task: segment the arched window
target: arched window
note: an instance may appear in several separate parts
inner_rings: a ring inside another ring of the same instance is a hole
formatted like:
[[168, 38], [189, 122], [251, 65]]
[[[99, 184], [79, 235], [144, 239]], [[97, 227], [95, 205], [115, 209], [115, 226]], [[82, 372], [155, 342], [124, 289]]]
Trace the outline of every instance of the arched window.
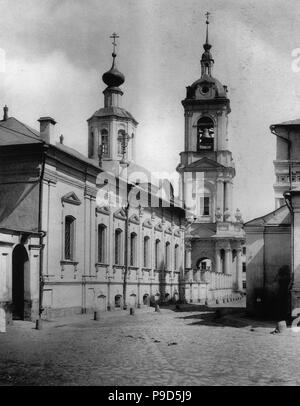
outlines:
[[130, 265], [132, 266], [136, 266], [137, 262], [137, 234], [133, 232], [130, 235]]
[[120, 130], [118, 131], [117, 146], [117, 153], [120, 155], [122, 155], [122, 141], [125, 134], [125, 131], [124, 130]]
[[98, 227], [98, 262], [101, 263], [105, 263], [106, 261], [106, 236], [107, 228], [104, 224], [100, 224]]
[[159, 239], [158, 238], [155, 242], [155, 269], [160, 269], [160, 253], [161, 243]]
[[174, 248], [174, 270], [177, 270], [178, 269], [179, 261], [179, 246], [177, 243]]
[[168, 270], [170, 270], [170, 265], [171, 267], [170, 260], [170, 242], [166, 242], [165, 247], [165, 268]]
[[122, 263], [122, 230], [118, 229], [116, 229], [115, 232], [115, 253], [115, 264], [117, 265], [121, 265]]
[[91, 158], [93, 157], [94, 153], [94, 133], [92, 130], [89, 137], [88, 152], [88, 157]]
[[74, 260], [75, 252], [75, 218], [72, 216], [66, 216], [65, 219], [65, 230], [64, 247], [65, 259], [68, 260]]
[[149, 267], [149, 258], [150, 238], [149, 236], [145, 236], [144, 239], [144, 267], [147, 268]]
[[108, 131], [106, 129], [102, 129], [101, 132], [101, 139], [102, 151], [103, 155], [108, 156], [109, 154], [108, 136]]
[[198, 120], [197, 125], [197, 151], [206, 150], [213, 150], [214, 148], [214, 124], [211, 118], [207, 117], [203, 117]]

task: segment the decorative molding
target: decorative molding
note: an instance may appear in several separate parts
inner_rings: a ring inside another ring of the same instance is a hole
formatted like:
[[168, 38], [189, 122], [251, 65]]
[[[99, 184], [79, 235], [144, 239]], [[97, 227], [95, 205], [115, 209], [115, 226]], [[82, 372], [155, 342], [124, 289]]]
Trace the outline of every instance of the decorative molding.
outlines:
[[180, 229], [178, 229], [174, 231], [174, 236], [178, 237], [182, 236], [181, 235]]
[[163, 231], [163, 227], [161, 222], [159, 223], [154, 227], [155, 231], [159, 231], [162, 232]]
[[67, 203], [75, 205], [77, 205], [77, 206], [81, 204], [81, 202], [80, 200], [74, 192], [69, 192], [61, 198], [62, 203]]
[[170, 226], [165, 229], [165, 233], [171, 235], [173, 234], [172, 228]]
[[140, 224], [140, 221], [138, 215], [134, 214], [129, 218], [129, 220], [130, 222], [138, 225]]
[[152, 229], [152, 223], [150, 218], [146, 219], [145, 220], [143, 223], [143, 227], [148, 227], [146, 228]]
[[126, 214], [124, 209], [122, 208], [120, 209], [118, 209], [114, 214], [114, 218], [117, 218], [122, 220], [126, 220]]
[[90, 186], [86, 185], [84, 190], [84, 194], [87, 195], [92, 196], [90, 197], [96, 198], [96, 197], [98, 190], [97, 188]]
[[102, 214], [109, 215], [111, 211], [109, 206], [104, 206], [100, 207], [96, 207], [96, 213], [100, 213]]

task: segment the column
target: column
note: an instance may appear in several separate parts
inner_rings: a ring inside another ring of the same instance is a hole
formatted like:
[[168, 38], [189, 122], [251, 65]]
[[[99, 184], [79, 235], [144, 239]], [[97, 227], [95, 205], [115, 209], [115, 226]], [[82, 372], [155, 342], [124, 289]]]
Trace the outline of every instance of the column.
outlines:
[[231, 210], [230, 203], [230, 192], [229, 190], [230, 186], [228, 181], [225, 181], [224, 184], [224, 206], [225, 204], [224, 211], [227, 210], [225, 209]]
[[222, 215], [225, 209], [223, 206], [224, 206], [224, 181], [221, 179], [217, 179], [217, 201], [216, 208], [220, 208]]
[[236, 283], [237, 289], [238, 291], [242, 291], [242, 259], [241, 257], [242, 253], [242, 249], [240, 248], [237, 249], [236, 266]]
[[223, 273], [228, 274], [230, 274], [230, 265], [231, 265], [230, 263], [232, 259], [232, 253], [230, 248], [226, 248], [225, 251], [225, 272]]
[[221, 272], [221, 262], [220, 251], [218, 247], [216, 247], [215, 252], [215, 272], [217, 272], [217, 273]]
[[191, 242], [190, 240], [186, 240], [185, 243], [185, 266], [186, 270], [192, 269], [191, 268], [191, 250], [192, 252]]

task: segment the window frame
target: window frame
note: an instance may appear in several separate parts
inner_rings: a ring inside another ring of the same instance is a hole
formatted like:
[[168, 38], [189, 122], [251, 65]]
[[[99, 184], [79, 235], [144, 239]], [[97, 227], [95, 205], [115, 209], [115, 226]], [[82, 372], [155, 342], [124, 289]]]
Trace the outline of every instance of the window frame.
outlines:
[[[107, 254], [106, 250], [107, 246], [107, 227], [105, 224], [101, 223], [102, 224], [98, 224], [97, 231], [97, 262], [100, 263], [106, 263]], [[101, 236], [101, 242], [100, 239], [100, 234]]]
[[[75, 261], [76, 241], [76, 219], [74, 216], [70, 215], [66, 215], [64, 218], [64, 260], [73, 262]], [[67, 245], [67, 221], [70, 227], [69, 230], [69, 242]], [[67, 255], [67, 247], [69, 247], [69, 252]]]

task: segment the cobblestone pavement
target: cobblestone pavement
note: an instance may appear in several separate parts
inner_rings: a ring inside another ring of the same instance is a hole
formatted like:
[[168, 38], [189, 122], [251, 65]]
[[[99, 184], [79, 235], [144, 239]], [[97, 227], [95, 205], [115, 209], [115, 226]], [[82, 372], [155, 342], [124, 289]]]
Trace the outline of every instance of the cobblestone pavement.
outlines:
[[92, 321], [92, 315], [84, 315], [66, 319], [44, 322], [43, 330], [37, 332], [33, 323], [25, 322], [15, 322], [5, 334], [0, 334], [0, 385], [198, 385], [300, 385], [300, 333], [270, 334], [275, 325], [254, 325], [250, 322], [239, 323], [238, 316], [232, 324], [229, 319], [216, 320], [213, 311], [183, 311], [177, 312], [163, 308], [159, 314], [153, 308], [137, 310], [133, 317], [126, 311], [109, 312], [102, 314], [100, 321]]

